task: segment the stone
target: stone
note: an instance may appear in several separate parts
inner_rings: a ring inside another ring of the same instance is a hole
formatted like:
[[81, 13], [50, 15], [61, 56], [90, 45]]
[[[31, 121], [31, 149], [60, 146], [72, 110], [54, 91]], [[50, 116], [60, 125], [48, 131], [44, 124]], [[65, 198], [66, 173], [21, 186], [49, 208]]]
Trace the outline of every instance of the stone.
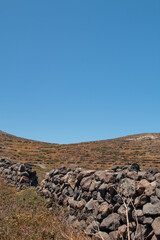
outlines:
[[20, 176], [24, 176], [29, 177], [29, 173], [25, 171], [26, 172], [20, 172]]
[[[124, 204], [122, 205], [121, 205], [117, 212], [118, 212], [119, 216], [123, 223], [126, 223], [126, 208]], [[128, 215], [130, 221], [131, 219], [131, 209], [132, 208], [128, 207]]]
[[93, 179], [89, 188], [89, 192], [93, 192], [95, 189], [95, 179]]
[[109, 186], [105, 183], [103, 183], [99, 188], [98, 190], [101, 192], [106, 192], [108, 187]]
[[28, 177], [24, 176], [23, 175], [20, 179], [19, 183], [21, 184], [24, 183], [29, 183], [30, 181]]
[[121, 239], [125, 239], [126, 238], [127, 230], [127, 226], [125, 225], [121, 225], [118, 229], [119, 235], [123, 238]]
[[117, 213], [113, 213], [109, 215], [105, 218], [104, 219], [100, 225], [100, 230], [106, 231], [107, 229], [107, 231], [110, 230], [112, 231], [117, 230], [120, 225], [120, 217]]
[[98, 233], [99, 227], [100, 224], [98, 223], [100, 222], [94, 221], [88, 225], [85, 232], [86, 232], [87, 235], [92, 235], [96, 233], [97, 231]]
[[137, 186], [137, 190], [139, 194], [142, 194], [144, 191], [150, 184], [146, 179], [142, 179], [138, 184]]
[[101, 181], [102, 182], [104, 180], [105, 176], [105, 171], [96, 171], [94, 175], [95, 177], [96, 182], [97, 181]]
[[146, 195], [143, 194], [141, 195], [136, 198], [134, 203], [135, 207], [141, 207], [147, 203], [148, 199]]
[[123, 202], [123, 201], [120, 195], [116, 194], [115, 196], [114, 194], [113, 201], [120, 204], [124, 203]]
[[128, 171], [127, 173], [127, 177], [136, 181], [137, 181], [139, 177], [137, 172], [135, 171]]
[[109, 236], [106, 232], [104, 232], [100, 231], [95, 234], [95, 239], [98, 240], [111, 240]]
[[104, 202], [104, 200], [102, 195], [99, 191], [97, 194], [97, 199], [99, 202], [100, 203]]
[[146, 172], [144, 178], [148, 180], [150, 182], [155, 181], [156, 177], [150, 172], [148, 172], [150, 171]]
[[159, 240], [159, 237], [158, 237], [154, 235], [153, 236], [151, 239], [152, 240]]
[[94, 174], [95, 172], [95, 170], [86, 170], [82, 171], [78, 174], [77, 179], [79, 181], [84, 178], [88, 177]]
[[132, 213], [132, 217], [136, 222], [136, 218], [137, 218], [139, 223], [143, 223], [144, 218], [143, 211], [140, 209], [135, 209], [137, 210], [133, 210]]
[[156, 174], [155, 175], [156, 180], [159, 184], [160, 182], [160, 173], [158, 173]]
[[80, 185], [82, 189], [83, 190], [88, 191], [90, 187], [92, 181], [92, 177], [90, 175], [89, 177], [85, 177], [81, 180]]
[[146, 239], [145, 237], [146, 231], [147, 233], [147, 228], [143, 225], [142, 224], [138, 224], [137, 229], [136, 227], [136, 232], [131, 235], [132, 237], [133, 235], [132, 239], [133, 239], [139, 240]]
[[153, 221], [154, 220], [150, 217], [144, 217], [143, 222], [143, 224], [151, 225]]
[[91, 200], [86, 203], [85, 207], [88, 211], [92, 211], [93, 209], [93, 200], [94, 202], [93, 197]]
[[153, 232], [154, 230], [155, 235], [160, 237], [160, 217], [159, 217], [155, 218], [155, 219], [152, 224]]
[[130, 165], [128, 169], [131, 171], [138, 171], [136, 172], [140, 171], [140, 167], [137, 163], [133, 163], [132, 165], [131, 163], [131, 167]]
[[104, 183], [114, 183], [117, 175], [115, 175], [115, 173], [110, 172], [106, 172], [105, 175], [104, 179]]
[[113, 231], [109, 233], [109, 236], [111, 240], [120, 240], [120, 235], [118, 231]]
[[144, 178], [146, 172], [144, 171], [139, 171], [138, 174], [138, 178], [140, 181], [143, 177]]
[[155, 204], [149, 203], [148, 203], [144, 205], [143, 208], [143, 214], [146, 215], [155, 216], [156, 215], [160, 215], [160, 203]]
[[82, 209], [84, 208], [86, 203], [84, 199], [80, 200], [81, 201], [76, 201], [72, 198], [69, 198], [68, 201], [68, 203], [72, 208], [81, 210]]
[[160, 199], [160, 188], [156, 188], [156, 194], [159, 199]]
[[155, 191], [157, 184], [155, 180], [154, 182], [152, 182], [146, 187], [145, 191], [145, 195], [148, 196], [155, 195]]
[[151, 204], [156, 204], [160, 203], [160, 199], [156, 196], [151, 196], [150, 199]]
[[25, 172], [26, 170], [25, 164], [24, 166], [23, 164], [19, 166], [18, 171], [21, 172]]
[[120, 168], [120, 167], [116, 165], [112, 167], [111, 170], [115, 171]]
[[109, 215], [110, 211], [109, 210], [110, 208], [108, 203], [107, 202], [103, 202], [100, 206], [99, 204], [99, 209], [98, 210], [99, 214], [103, 217], [107, 217]]
[[70, 185], [72, 189], [74, 189], [76, 184], [76, 175], [74, 174], [69, 174], [68, 177], [68, 181], [67, 181], [69, 185]]
[[136, 191], [136, 185], [135, 181], [129, 178], [125, 178], [121, 180], [118, 188], [118, 193], [123, 196], [127, 197], [131, 197], [135, 195]]

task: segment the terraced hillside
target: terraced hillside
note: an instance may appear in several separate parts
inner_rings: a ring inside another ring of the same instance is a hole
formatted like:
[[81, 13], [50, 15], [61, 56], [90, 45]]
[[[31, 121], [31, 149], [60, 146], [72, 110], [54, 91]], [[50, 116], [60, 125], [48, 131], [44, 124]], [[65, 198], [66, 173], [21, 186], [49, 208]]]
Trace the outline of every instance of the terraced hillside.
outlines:
[[91, 169], [104, 169], [112, 167], [114, 165], [123, 165], [128, 163], [137, 162], [140, 164], [141, 168], [155, 167], [160, 169], [160, 133], [131, 135], [129, 136], [113, 139], [99, 141], [87, 142], [75, 144], [54, 144], [30, 140], [22, 138], [17, 137], [0, 131], [0, 158], [2, 156], [11, 158], [12, 160], [26, 162], [34, 164], [43, 166], [43, 165], [47, 166], [51, 168], [64, 165], [68, 167], [69, 165], [74, 164]]

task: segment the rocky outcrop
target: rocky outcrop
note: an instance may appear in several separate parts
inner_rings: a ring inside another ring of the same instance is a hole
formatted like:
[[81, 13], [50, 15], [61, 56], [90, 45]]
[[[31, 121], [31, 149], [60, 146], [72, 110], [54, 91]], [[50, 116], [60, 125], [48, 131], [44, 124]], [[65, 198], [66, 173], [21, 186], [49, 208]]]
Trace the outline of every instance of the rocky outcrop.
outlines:
[[85, 170], [77, 167], [73, 168], [67, 168], [63, 167], [53, 170], [46, 174], [45, 178], [41, 183], [39, 190], [45, 197], [49, 204], [49, 208], [56, 201], [59, 205], [67, 206], [69, 214], [68, 221], [75, 228], [80, 228], [85, 231], [88, 235], [94, 235], [96, 239], [105, 239], [110, 240], [115, 239], [119, 240], [124, 239], [128, 239], [128, 233], [130, 238], [139, 240], [142, 239], [160, 239], [160, 175], [159, 171], [153, 169], [146, 171], [142, 171], [137, 164], [133, 164], [122, 167], [114, 166], [111, 170], [101, 171]]
[[1, 159], [0, 160], [0, 175], [7, 183], [11, 185], [16, 186], [20, 189], [31, 186], [37, 186], [38, 183], [37, 178], [36, 171], [34, 171], [31, 166], [32, 165], [26, 164], [28, 163], [13, 162], [8, 159], [3, 158]]

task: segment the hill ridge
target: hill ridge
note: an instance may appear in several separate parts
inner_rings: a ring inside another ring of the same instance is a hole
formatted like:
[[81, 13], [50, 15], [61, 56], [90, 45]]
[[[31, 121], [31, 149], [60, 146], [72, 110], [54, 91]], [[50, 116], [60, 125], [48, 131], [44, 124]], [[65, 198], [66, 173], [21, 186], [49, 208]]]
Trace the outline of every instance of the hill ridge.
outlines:
[[47, 165], [53, 167], [57, 167], [63, 165], [68, 166], [72, 164], [75, 164], [85, 168], [101, 170], [108, 168], [110, 168], [114, 165], [123, 165], [129, 163], [138, 162], [142, 168], [153, 167], [153, 166], [159, 168], [160, 166], [160, 133], [144, 133], [125, 136], [111, 139], [77, 143], [67, 144], [60, 144], [43, 142], [24, 138], [15, 136], [2, 131], [0, 131], [0, 157], [4, 156], [14, 160], [19, 161], [28, 162], [34, 164], [42, 164]]

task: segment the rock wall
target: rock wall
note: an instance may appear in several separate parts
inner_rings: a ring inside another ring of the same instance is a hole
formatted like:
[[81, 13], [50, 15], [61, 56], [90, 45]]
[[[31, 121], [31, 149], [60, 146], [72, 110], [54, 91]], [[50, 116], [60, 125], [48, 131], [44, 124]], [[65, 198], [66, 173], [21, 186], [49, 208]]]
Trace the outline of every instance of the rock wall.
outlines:
[[82, 229], [89, 235], [93, 236], [97, 239], [110, 240], [114, 239], [118, 240], [127, 239], [142, 239], [153, 240], [160, 239], [160, 172], [157, 170], [151, 169], [147, 171], [142, 171], [137, 164], [133, 164], [122, 167], [114, 166], [112, 170], [100, 171], [85, 170], [77, 167], [73, 168], [67, 168], [63, 167], [50, 171], [42, 182], [39, 188], [40, 192], [44, 195], [50, 207], [56, 200], [60, 205], [67, 206], [69, 214], [68, 221], [75, 228]]
[[15, 186], [16, 186], [20, 189], [31, 186], [37, 186], [38, 183], [36, 173], [29, 164], [25, 163], [13, 162], [8, 159], [3, 158], [1, 159], [0, 160], [0, 176], [6, 180], [8, 184]]

